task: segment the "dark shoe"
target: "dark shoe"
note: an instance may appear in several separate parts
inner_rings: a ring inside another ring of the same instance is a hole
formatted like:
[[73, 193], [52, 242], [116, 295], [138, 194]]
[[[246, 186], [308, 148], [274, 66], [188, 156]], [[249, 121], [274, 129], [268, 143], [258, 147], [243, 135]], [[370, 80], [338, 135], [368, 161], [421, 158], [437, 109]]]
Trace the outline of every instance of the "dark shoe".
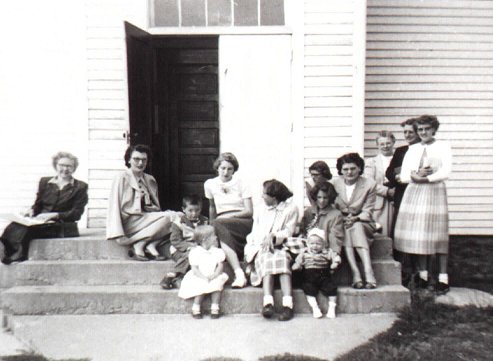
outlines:
[[292, 308], [287, 307], [283, 307], [278, 319], [280, 321], [287, 321], [292, 319], [294, 315], [293, 310]]
[[414, 275], [413, 281], [414, 285], [414, 289], [427, 289], [429, 284], [427, 280], [423, 280], [420, 276], [418, 272], [417, 274]]
[[198, 313], [196, 312], [192, 312], [192, 317], [195, 319], [202, 319], [203, 317], [200, 311]]
[[148, 260], [150, 259], [145, 256], [141, 256], [143, 255], [136, 254], [135, 250], [132, 248], [131, 247], [128, 251], [128, 255], [132, 260], [143, 261], [150, 261]]
[[352, 283], [352, 287], [355, 289], [363, 289], [364, 287], [364, 285], [362, 281], [359, 281]]
[[366, 288], [364, 289], [376, 289], [377, 287], [377, 286], [376, 282], [367, 282], [364, 287]]
[[271, 318], [274, 314], [274, 306], [271, 304], [267, 304], [269, 305], [265, 305], [262, 310], [262, 314], [264, 318]]
[[211, 315], [210, 313], [211, 319], [217, 319], [221, 317], [221, 315], [220, 310], [211, 310]]
[[172, 281], [173, 279], [167, 276], [165, 276], [160, 282], [160, 286], [164, 289], [168, 290], [173, 289], [173, 285]]
[[184, 275], [180, 274], [173, 278], [171, 282], [172, 282], [173, 287], [178, 289], [182, 286], [181, 285]]
[[449, 285], [441, 282], [438, 282], [436, 285], [436, 294], [439, 295], [443, 295], [447, 293], [450, 289]]

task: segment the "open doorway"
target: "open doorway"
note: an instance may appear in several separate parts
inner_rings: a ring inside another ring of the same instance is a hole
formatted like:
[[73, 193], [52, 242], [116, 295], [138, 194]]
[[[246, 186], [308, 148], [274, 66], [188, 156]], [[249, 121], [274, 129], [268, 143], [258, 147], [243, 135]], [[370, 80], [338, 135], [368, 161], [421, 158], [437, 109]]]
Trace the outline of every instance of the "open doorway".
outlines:
[[[203, 196], [203, 184], [206, 179], [214, 177], [213, 163], [219, 152], [220, 141], [219, 136], [218, 36], [154, 36], [126, 22], [127, 62], [130, 130], [130, 142], [147, 144], [152, 148], [153, 158], [148, 171], [158, 179], [161, 206], [165, 209], [180, 209], [182, 195], [194, 193]], [[204, 203], [204, 212], [209, 208]]]

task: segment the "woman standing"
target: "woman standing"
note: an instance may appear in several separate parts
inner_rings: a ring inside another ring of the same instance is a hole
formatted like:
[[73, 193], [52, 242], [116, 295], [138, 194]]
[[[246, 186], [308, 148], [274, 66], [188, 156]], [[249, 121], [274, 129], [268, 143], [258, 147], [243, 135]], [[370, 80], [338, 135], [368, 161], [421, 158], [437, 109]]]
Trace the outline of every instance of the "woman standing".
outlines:
[[253, 212], [252, 195], [248, 186], [239, 178], [233, 176], [239, 167], [238, 159], [231, 153], [221, 153], [214, 163], [214, 169], [219, 173], [217, 177], [207, 180], [204, 184], [205, 197], [209, 199], [210, 204], [209, 209], [209, 217], [217, 235], [221, 246], [226, 255], [226, 259], [233, 269], [235, 274], [235, 279], [232, 284], [232, 287], [239, 288], [246, 286], [247, 281], [244, 273], [240, 265], [239, 259], [243, 258], [244, 247], [246, 242], [246, 237], [251, 231], [253, 222], [252, 217]]
[[149, 147], [145, 145], [130, 145], [124, 154], [125, 163], [128, 169], [115, 177], [110, 194], [106, 230], [108, 240], [114, 240], [121, 245], [133, 245], [128, 254], [133, 258], [140, 261], [146, 261], [152, 258], [159, 258], [160, 256], [155, 246], [171, 233], [170, 227], [172, 222], [179, 213], [172, 211], [161, 211], [158, 196], [158, 186], [154, 177], [144, 172], [151, 157], [151, 152]]
[[6, 264], [23, 261], [27, 259], [29, 243], [34, 238], [67, 237], [79, 235], [75, 222], [79, 220], [84, 212], [84, 208], [88, 201], [87, 189], [89, 185], [72, 177], [78, 166], [78, 158], [67, 152], [59, 152], [52, 157], [52, 163], [57, 176], [41, 178], [35, 202], [31, 209], [23, 215], [27, 217], [32, 217], [37, 220], [50, 223], [28, 226], [13, 222], [8, 225], [1, 236], [1, 241], [5, 247], [5, 254], [1, 261]]
[[[376, 183], [371, 179], [362, 177], [365, 162], [357, 153], [348, 153], [337, 159], [337, 167], [340, 177], [333, 180], [333, 184], [338, 195], [335, 202], [336, 208], [340, 210], [344, 217], [345, 239], [344, 245], [346, 254], [353, 276], [353, 288], [360, 289], [364, 288], [368, 289], [372, 289], [376, 288], [377, 284], [372, 267], [369, 249], [376, 229], [374, 220], [372, 216], [376, 197]], [[355, 253], [355, 249], [362, 261], [364, 270], [366, 283], [363, 283], [359, 269], [356, 262]]]
[[376, 190], [377, 194], [373, 216], [376, 223], [378, 223], [381, 227], [383, 235], [389, 236], [392, 224], [393, 212], [393, 203], [394, 189], [388, 187], [388, 180], [385, 174], [393, 155], [393, 149], [395, 142], [395, 137], [390, 131], [381, 131], [377, 134], [376, 141], [378, 149], [378, 154], [374, 157], [367, 160], [365, 170], [364, 172], [366, 177], [372, 179], [376, 182], [377, 186]]
[[332, 175], [329, 167], [326, 162], [320, 160], [313, 163], [309, 168], [309, 172], [311, 178], [305, 181], [305, 185], [306, 195], [309, 201], [311, 206], [316, 206], [316, 205], [311, 196], [311, 191], [315, 184], [319, 182], [326, 182], [332, 179]]
[[[298, 209], [292, 202], [288, 201], [293, 195], [283, 183], [273, 179], [263, 183], [263, 194], [264, 206], [256, 213], [252, 231], [247, 238], [247, 245], [245, 249], [245, 260], [250, 263], [254, 260], [254, 269], [251, 276], [252, 285], [257, 286], [262, 282], [264, 293], [262, 315], [266, 318], [271, 318], [274, 313], [274, 305], [273, 292], [275, 275], [279, 275], [281, 287], [283, 308], [279, 318], [280, 322], [290, 320], [293, 316], [293, 306], [291, 276], [291, 257], [283, 243], [294, 234], [298, 219]], [[301, 241], [299, 241], [298, 248], [302, 248]]]
[[435, 140], [435, 135], [439, 127], [439, 121], [435, 116], [423, 115], [416, 120], [415, 127], [421, 142], [410, 146], [404, 158], [401, 174], [401, 182], [409, 184], [404, 194], [395, 228], [395, 246], [397, 250], [417, 256], [418, 273], [415, 278], [415, 284], [420, 288], [428, 287], [428, 275], [427, 256], [437, 254], [439, 273], [436, 288], [437, 294], [443, 294], [449, 291], [447, 267], [449, 243], [448, 224], [448, 207], [445, 180], [450, 176], [452, 160], [451, 149], [449, 143]]

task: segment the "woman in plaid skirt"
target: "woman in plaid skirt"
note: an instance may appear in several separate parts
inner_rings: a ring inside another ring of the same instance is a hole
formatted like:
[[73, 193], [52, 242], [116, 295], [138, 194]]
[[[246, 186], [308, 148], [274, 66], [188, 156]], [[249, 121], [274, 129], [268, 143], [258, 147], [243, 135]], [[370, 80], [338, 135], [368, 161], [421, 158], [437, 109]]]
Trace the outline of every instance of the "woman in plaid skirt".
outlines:
[[283, 183], [273, 179], [263, 183], [263, 198], [265, 205], [254, 213], [254, 222], [252, 231], [247, 237], [247, 244], [245, 248], [245, 260], [251, 264], [254, 260], [254, 269], [251, 275], [252, 285], [258, 285], [262, 282], [264, 293], [262, 315], [266, 318], [271, 318], [274, 313], [274, 306], [273, 292], [275, 275], [279, 275], [281, 287], [283, 308], [279, 318], [280, 322], [290, 320], [293, 316], [293, 308], [290, 260], [289, 248], [296, 248], [300, 251], [303, 246], [302, 241], [295, 238], [290, 238], [294, 233], [298, 219], [298, 208], [289, 200], [293, 195]]
[[401, 173], [401, 182], [409, 184], [404, 194], [395, 227], [395, 248], [399, 251], [416, 255], [418, 273], [415, 277], [415, 285], [420, 288], [428, 288], [428, 274], [427, 255], [437, 255], [439, 271], [438, 280], [436, 287], [437, 294], [443, 294], [449, 291], [447, 267], [449, 242], [448, 225], [448, 209], [446, 189], [444, 181], [450, 176], [452, 160], [451, 148], [448, 142], [438, 141], [434, 137], [440, 123], [435, 116], [423, 115], [417, 119], [414, 126], [422, 142], [410, 146], [404, 158]]

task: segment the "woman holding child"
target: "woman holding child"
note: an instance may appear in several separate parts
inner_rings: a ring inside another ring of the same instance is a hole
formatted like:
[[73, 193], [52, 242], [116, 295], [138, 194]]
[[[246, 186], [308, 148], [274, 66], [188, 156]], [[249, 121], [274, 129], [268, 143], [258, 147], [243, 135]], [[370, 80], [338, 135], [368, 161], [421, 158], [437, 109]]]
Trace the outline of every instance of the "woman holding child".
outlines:
[[106, 228], [106, 236], [108, 240], [115, 240], [119, 245], [132, 246], [128, 254], [133, 258], [140, 261], [146, 261], [152, 258], [159, 258], [160, 254], [155, 247], [171, 232], [170, 228], [173, 220], [178, 217], [178, 213], [173, 211], [161, 211], [158, 195], [158, 186], [154, 177], [144, 172], [151, 157], [151, 149], [145, 145], [130, 145], [126, 151], [124, 158], [127, 170], [117, 175], [113, 182], [109, 199], [109, 203]]
[[[375, 203], [376, 195], [376, 183], [371, 179], [366, 178], [362, 176], [365, 164], [364, 160], [360, 157], [358, 153], [348, 153], [337, 159], [337, 166], [338, 172], [341, 177], [337, 178], [332, 181], [338, 195], [335, 202], [336, 208], [340, 210], [344, 218], [345, 238], [344, 246], [349, 265], [352, 271], [353, 277], [352, 287], [358, 289], [374, 289], [377, 285], [372, 267], [369, 249], [376, 227], [372, 215]], [[366, 283], [363, 282], [355, 257], [355, 249], [361, 259], [363, 265]]]
[[243, 256], [243, 251], [246, 241], [246, 237], [251, 231], [253, 222], [252, 217], [253, 212], [252, 195], [248, 186], [243, 182], [241, 178], [233, 177], [234, 173], [238, 170], [239, 164], [237, 158], [231, 153], [221, 153], [214, 163], [214, 169], [219, 173], [217, 177], [207, 180], [204, 185], [205, 196], [210, 200], [209, 215], [212, 224], [219, 239], [221, 247], [226, 255], [226, 259], [233, 269], [235, 274], [235, 279], [232, 284], [232, 287], [239, 288], [246, 286], [247, 281], [239, 261]]
[[[298, 219], [298, 210], [295, 204], [289, 200], [293, 195], [285, 185], [274, 179], [263, 183], [263, 194], [264, 206], [255, 214], [252, 232], [247, 237], [247, 244], [245, 248], [245, 260], [250, 264], [255, 263], [251, 275], [251, 283], [255, 286], [262, 284], [264, 293], [262, 315], [266, 318], [271, 318], [274, 313], [274, 305], [273, 292], [275, 275], [279, 275], [281, 287], [283, 308], [279, 318], [280, 322], [290, 320], [293, 316], [293, 305], [291, 279], [291, 257], [287, 248], [297, 246], [300, 251], [303, 247], [300, 239], [298, 244], [286, 245], [285, 241], [292, 236], [295, 231]], [[296, 243], [296, 238], [292, 242]]]

